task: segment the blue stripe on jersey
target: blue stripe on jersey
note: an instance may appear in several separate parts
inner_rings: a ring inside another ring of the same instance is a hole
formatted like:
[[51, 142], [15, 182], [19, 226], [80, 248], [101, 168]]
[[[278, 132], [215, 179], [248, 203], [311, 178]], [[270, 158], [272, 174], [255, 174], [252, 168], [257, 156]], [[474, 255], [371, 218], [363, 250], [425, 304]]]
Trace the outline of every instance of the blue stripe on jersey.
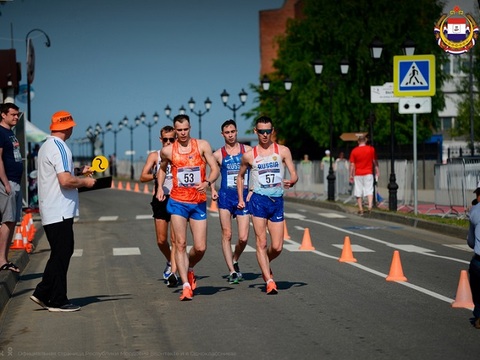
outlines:
[[60, 152], [64, 169], [66, 172], [70, 172], [68, 159], [66, 151], [63, 143], [59, 142], [58, 140], [54, 140], [54, 141], [58, 148]]

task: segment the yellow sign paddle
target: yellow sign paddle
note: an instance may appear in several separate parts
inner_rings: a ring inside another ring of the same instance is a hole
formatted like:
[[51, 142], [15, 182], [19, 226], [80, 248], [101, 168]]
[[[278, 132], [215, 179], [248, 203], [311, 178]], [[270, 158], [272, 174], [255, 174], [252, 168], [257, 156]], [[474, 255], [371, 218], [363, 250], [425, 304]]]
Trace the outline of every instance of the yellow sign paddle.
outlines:
[[96, 156], [92, 161], [92, 163], [90, 169], [91, 171], [100, 172], [104, 172], [109, 166], [109, 162], [107, 158], [103, 156]]

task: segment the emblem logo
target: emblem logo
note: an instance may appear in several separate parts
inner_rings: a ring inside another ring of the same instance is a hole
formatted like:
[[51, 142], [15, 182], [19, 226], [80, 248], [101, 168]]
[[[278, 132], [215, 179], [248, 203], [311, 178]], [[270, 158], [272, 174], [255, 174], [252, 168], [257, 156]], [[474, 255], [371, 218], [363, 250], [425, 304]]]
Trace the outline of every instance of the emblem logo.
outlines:
[[443, 14], [434, 27], [434, 33], [438, 44], [445, 52], [457, 55], [468, 52], [475, 44], [479, 33], [479, 29], [474, 19], [470, 14], [465, 14], [457, 5], [447, 14]]

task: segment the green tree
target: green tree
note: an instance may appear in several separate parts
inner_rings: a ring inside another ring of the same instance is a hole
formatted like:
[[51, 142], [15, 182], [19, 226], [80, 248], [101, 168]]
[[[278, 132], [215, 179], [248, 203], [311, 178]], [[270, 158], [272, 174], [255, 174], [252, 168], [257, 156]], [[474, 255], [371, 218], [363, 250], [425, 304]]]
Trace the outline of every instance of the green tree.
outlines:
[[[258, 86], [251, 86], [258, 94], [259, 106], [246, 115], [253, 117], [262, 114], [269, 114], [274, 120], [278, 139], [292, 147], [300, 146], [311, 140], [319, 147], [328, 147], [330, 142], [329, 124], [331, 115], [333, 119], [334, 147], [342, 145], [338, 135], [345, 132], [368, 131], [368, 119], [375, 114], [374, 139], [376, 144], [388, 144], [390, 140], [390, 108], [388, 104], [370, 104], [370, 86], [393, 82], [393, 55], [402, 55], [402, 43], [407, 39], [413, 39], [416, 45], [415, 54], [436, 54], [436, 95], [433, 99], [433, 113], [419, 115], [417, 133], [419, 142], [429, 137], [437, 126], [437, 110], [444, 108], [444, 98], [440, 89], [446, 76], [439, 70], [446, 57], [435, 41], [433, 27], [442, 14], [443, 5], [440, 1], [422, 0], [405, 0], [394, 2], [387, 0], [303, 0], [303, 18], [289, 20], [285, 36], [279, 38], [279, 53], [274, 65], [277, 71], [270, 75], [271, 88], [267, 93]], [[412, 115], [399, 116], [396, 104], [395, 134], [397, 143], [412, 143]], [[371, 58], [369, 45], [376, 37], [384, 43], [383, 59], [375, 60]], [[312, 64], [317, 58], [324, 61], [323, 73], [316, 78]], [[341, 76], [339, 64], [342, 59], [347, 59], [351, 65], [346, 76]], [[293, 80], [292, 90], [287, 93], [283, 89], [283, 80], [287, 75]]]

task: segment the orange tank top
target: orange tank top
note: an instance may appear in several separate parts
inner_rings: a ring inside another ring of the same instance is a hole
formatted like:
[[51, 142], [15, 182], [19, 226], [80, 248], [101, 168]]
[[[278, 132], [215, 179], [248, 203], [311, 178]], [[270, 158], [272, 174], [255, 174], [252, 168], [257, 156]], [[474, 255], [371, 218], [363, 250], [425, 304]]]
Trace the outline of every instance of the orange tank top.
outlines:
[[206, 177], [206, 163], [200, 153], [196, 139], [190, 139], [190, 143], [191, 149], [189, 153], [179, 153], [179, 145], [177, 141], [172, 144], [172, 154], [171, 169], [173, 177], [173, 185], [169, 197], [177, 201], [196, 204], [207, 201], [206, 193], [200, 193], [195, 189], [196, 185], [204, 181]]

